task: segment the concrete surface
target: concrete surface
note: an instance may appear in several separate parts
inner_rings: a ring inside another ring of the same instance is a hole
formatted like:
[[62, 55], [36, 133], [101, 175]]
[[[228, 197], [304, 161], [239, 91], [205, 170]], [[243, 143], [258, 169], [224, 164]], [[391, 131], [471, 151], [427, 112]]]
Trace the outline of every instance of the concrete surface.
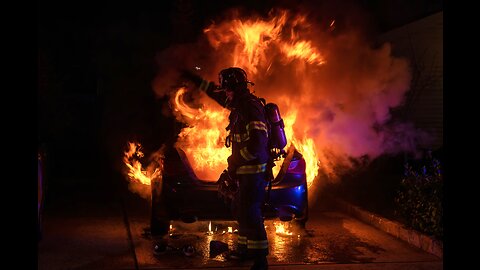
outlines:
[[443, 242], [412, 229], [407, 228], [403, 225], [399, 223], [373, 213], [340, 199], [336, 198], [333, 204], [341, 211], [381, 230], [399, 239], [407, 242], [410, 244], [437, 256], [443, 259]]
[[[126, 196], [121, 199], [106, 199], [102, 201], [77, 200], [71, 197], [68, 202], [57, 203], [55, 208], [51, 207], [45, 214], [45, 229], [42, 240], [38, 244], [38, 270], [76, 269], [80, 270], [115, 269], [249, 269], [251, 262], [240, 263], [226, 260], [220, 255], [210, 258], [208, 245], [211, 240], [221, 240], [233, 248], [237, 234], [222, 233], [225, 227], [232, 225], [232, 221], [212, 221], [212, 230], [218, 229], [212, 235], [207, 234], [209, 221], [201, 221], [191, 224], [172, 222], [172, 236], [168, 238], [169, 244], [177, 249], [187, 244], [193, 245], [198, 252], [190, 258], [175, 250], [159, 255], [153, 253], [154, 240], [148, 234], [149, 202], [135, 196]], [[340, 212], [324, 210], [313, 212], [305, 230], [293, 228], [293, 236], [282, 236], [275, 233], [272, 219], [266, 222], [270, 246], [269, 264], [271, 269], [433, 269], [443, 269], [443, 260], [376, 228]]]

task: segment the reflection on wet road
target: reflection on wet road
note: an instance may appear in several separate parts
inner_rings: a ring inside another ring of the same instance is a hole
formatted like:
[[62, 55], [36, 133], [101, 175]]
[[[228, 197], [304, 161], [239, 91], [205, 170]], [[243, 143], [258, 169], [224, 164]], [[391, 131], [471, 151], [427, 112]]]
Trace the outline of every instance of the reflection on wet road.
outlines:
[[[38, 270], [53, 270], [74, 269], [78, 270], [137, 269], [131, 248], [133, 245], [139, 269], [182, 269], [202, 268], [247, 269], [251, 262], [226, 261], [222, 254], [211, 254], [210, 241], [220, 241], [233, 250], [238, 236], [235, 232], [237, 222], [227, 221], [201, 221], [190, 224], [179, 222], [172, 222], [171, 235], [165, 238], [170, 246], [158, 255], [153, 252], [156, 241], [148, 233], [149, 219], [147, 207], [134, 207], [128, 213], [132, 242], [131, 246], [120, 209], [114, 204], [101, 208], [85, 207], [88, 211], [70, 210], [49, 216], [46, 220], [45, 235], [38, 247]], [[305, 269], [309, 266], [321, 265], [325, 267], [348, 264], [365, 269], [405, 269], [406, 263], [413, 267], [407, 269], [442, 269], [442, 259], [425, 252], [393, 237], [375, 228], [339, 212], [317, 212], [311, 213], [306, 229], [288, 228], [282, 233], [277, 233], [274, 224], [277, 220], [266, 220], [270, 252], [268, 259], [272, 269], [276, 267], [284, 269], [286, 265], [299, 269]], [[182, 250], [183, 246], [193, 246], [196, 252], [187, 257]], [[385, 268], [388, 264], [395, 268]], [[228, 233], [230, 226], [232, 233]]]
[[[310, 264], [343, 263], [390, 262], [402, 261], [404, 256], [409, 256], [409, 260], [428, 261], [439, 259], [427, 253], [419, 252], [406, 244], [390, 236], [356, 220], [337, 212], [325, 212], [313, 217], [307, 224], [306, 230], [294, 226], [290, 223], [284, 223], [288, 228], [291, 235], [276, 232], [276, 226], [281, 222], [277, 220], [269, 220], [265, 221], [269, 242], [269, 254], [268, 258], [270, 265], [281, 264]], [[170, 248], [159, 254], [154, 254], [153, 247], [156, 241], [144, 233], [146, 223], [142, 223], [139, 219], [133, 226], [137, 233], [136, 244], [136, 252], [141, 266], [182, 268], [195, 267], [223, 267], [248, 265], [252, 262], [227, 261], [223, 254], [210, 256], [210, 242], [214, 240], [226, 243], [230, 249], [234, 248], [238, 236], [236, 232], [228, 233], [228, 227], [232, 227], [233, 232], [236, 228], [236, 223], [231, 221], [200, 221], [190, 224], [179, 222], [172, 222], [171, 234], [166, 238]], [[182, 248], [189, 245], [193, 246], [197, 252], [191, 256], [187, 256], [182, 252]], [[400, 249], [404, 250], [401, 254], [395, 253]]]

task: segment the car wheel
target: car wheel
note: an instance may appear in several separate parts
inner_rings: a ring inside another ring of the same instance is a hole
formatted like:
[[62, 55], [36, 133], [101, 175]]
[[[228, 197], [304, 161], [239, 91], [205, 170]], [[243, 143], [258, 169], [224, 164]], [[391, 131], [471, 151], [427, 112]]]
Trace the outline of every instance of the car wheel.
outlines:
[[303, 217], [302, 217], [298, 219], [294, 219], [294, 224], [298, 225], [300, 228], [305, 229], [307, 221], [308, 221], [309, 213], [308, 200], [306, 197], [305, 202], [305, 208]]

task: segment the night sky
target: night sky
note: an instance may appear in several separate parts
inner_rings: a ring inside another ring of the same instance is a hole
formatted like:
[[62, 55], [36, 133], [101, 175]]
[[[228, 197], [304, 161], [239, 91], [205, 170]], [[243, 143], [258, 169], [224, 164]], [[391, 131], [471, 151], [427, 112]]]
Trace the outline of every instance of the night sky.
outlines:
[[355, 18], [346, 16], [346, 10], [360, 8], [362, 14], [369, 18], [366, 23], [372, 36], [442, 10], [442, 1], [403, 1], [397, 0], [377, 1], [218, 1], [164, 0], [145, 3], [109, 1], [77, 1], [43, 1], [38, 3], [38, 142], [46, 147], [49, 155], [52, 180], [68, 176], [74, 178], [104, 179], [118, 171], [120, 164], [118, 159], [124, 150], [125, 142], [135, 137], [144, 143], [146, 150], [157, 150], [162, 143], [174, 139], [174, 121], [161, 113], [166, 101], [155, 97], [151, 88], [151, 83], [156, 74], [155, 53], [173, 44], [193, 42], [200, 35], [203, 27], [219, 16], [227, 9], [235, 6], [265, 14], [274, 6], [292, 9], [309, 7], [313, 10], [324, 8], [332, 11], [331, 16], [339, 20], [339, 25], [353, 23]]

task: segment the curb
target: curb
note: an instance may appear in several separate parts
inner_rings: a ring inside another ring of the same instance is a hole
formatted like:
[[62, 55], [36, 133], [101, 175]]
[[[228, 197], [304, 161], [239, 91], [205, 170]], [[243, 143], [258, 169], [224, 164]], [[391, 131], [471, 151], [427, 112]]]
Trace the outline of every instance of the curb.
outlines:
[[443, 242], [421, 233], [415, 230], [406, 228], [401, 224], [369, 212], [357, 206], [351, 204], [341, 199], [336, 198], [332, 200], [336, 206], [342, 211], [358, 219], [363, 222], [373, 226], [389, 234], [423, 250], [439, 257], [439, 258], [443, 258]]

